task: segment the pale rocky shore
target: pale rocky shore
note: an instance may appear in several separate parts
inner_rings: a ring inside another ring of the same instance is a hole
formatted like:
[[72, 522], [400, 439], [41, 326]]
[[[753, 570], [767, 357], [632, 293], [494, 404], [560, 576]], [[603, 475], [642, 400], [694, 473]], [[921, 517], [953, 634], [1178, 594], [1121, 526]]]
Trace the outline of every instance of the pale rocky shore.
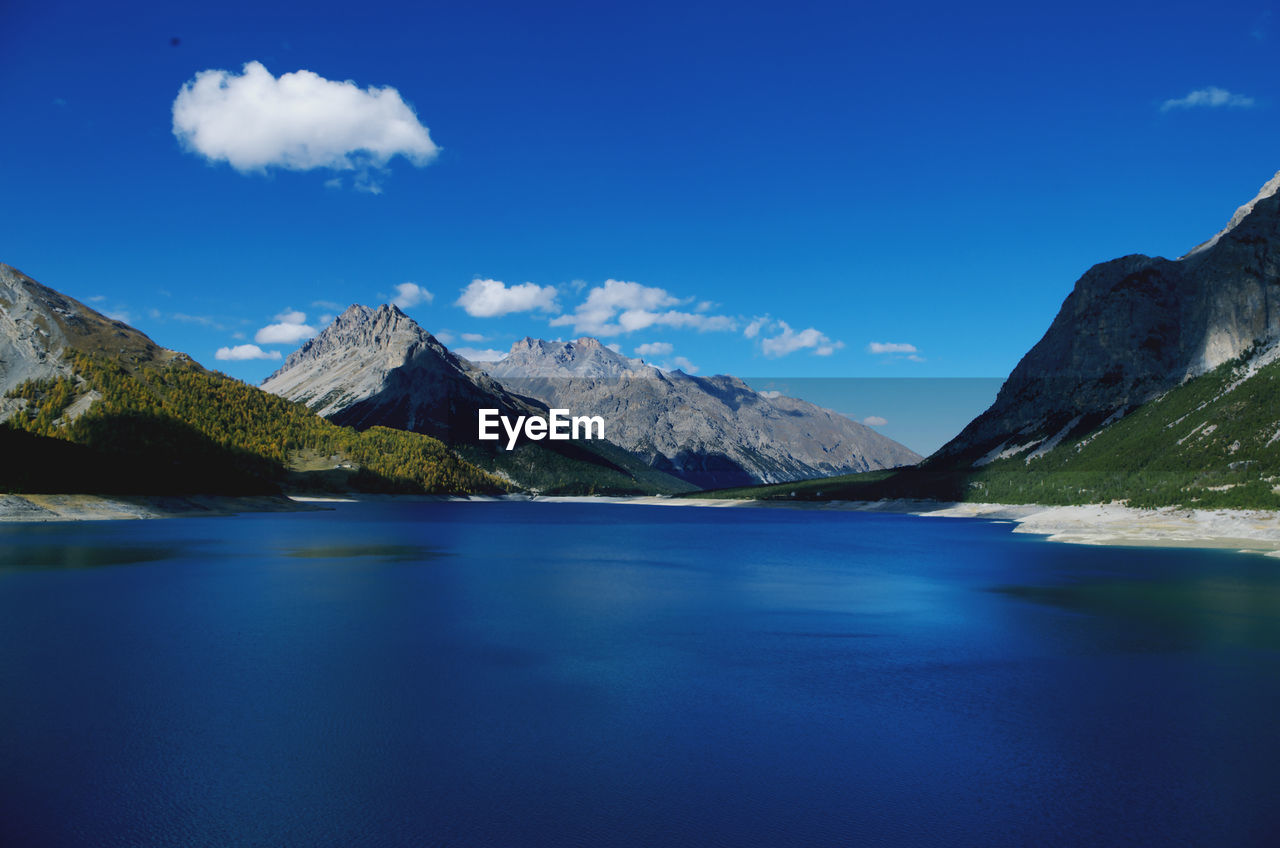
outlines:
[[550, 503], [609, 503], [674, 507], [796, 509], [827, 511], [882, 512], [940, 518], [965, 518], [1014, 522], [1014, 532], [1042, 535], [1053, 541], [1093, 545], [1232, 549], [1280, 557], [1280, 512], [1245, 510], [1134, 509], [1120, 504], [1073, 506], [1014, 505], [981, 503], [951, 503], [921, 500], [801, 502], [653, 497], [550, 497], [521, 495], [460, 497], [384, 495], [223, 497], [219, 496], [163, 497], [159, 496], [35, 495], [0, 494], [0, 522], [32, 522], [117, 520], [231, 515], [248, 512], [281, 512], [326, 509], [337, 503], [395, 501], [442, 501], [485, 502], [524, 501]]
[[48, 522], [145, 519], [177, 517], [221, 516], [252, 512], [277, 512], [311, 510], [316, 506], [280, 496], [108, 496], [98, 495], [0, 494], [0, 522]]
[[584, 502], [610, 501], [620, 503], [673, 506], [776, 508], [837, 511], [884, 512], [942, 518], [970, 518], [1016, 522], [1015, 532], [1046, 536], [1051, 541], [1108, 546], [1181, 547], [1228, 549], [1280, 557], [1280, 512], [1257, 510], [1192, 510], [1169, 507], [1150, 510], [1132, 508], [1119, 504], [1072, 506], [1016, 505], [981, 503], [952, 503], [920, 500], [801, 502], [648, 497], [630, 498], [537, 498], [543, 501]]

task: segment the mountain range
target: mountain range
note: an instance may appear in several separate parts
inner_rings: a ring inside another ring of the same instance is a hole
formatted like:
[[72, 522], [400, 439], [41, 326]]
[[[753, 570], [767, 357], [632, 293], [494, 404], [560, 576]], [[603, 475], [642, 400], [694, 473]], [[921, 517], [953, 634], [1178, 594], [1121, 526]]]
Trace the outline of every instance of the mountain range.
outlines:
[[733, 376], [695, 377], [678, 370], [665, 371], [634, 358], [628, 358], [587, 336], [570, 342], [552, 342], [528, 338], [516, 342], [502, 360], [484, 365], [487, 373], [512, 390], [575, 413], [603, 416], [608, 423], [610, 439], [658, 468], [705, 488], [776, 482], [910, 465], [923, 458], [904, 446], [847, 417], [815, 405], [775, 393], [761, 394]]
[[[477, 409], [494, 408], [504, 415], [545, 415], [549, 407], [568, 409], [572, 415], [601, 416], [606, 423], [606, 440], [628, 458], [638, 458], [656, 476], [682, 481], [684, 489], [771, 482], [906, 465], [920, 460], [919, 455], [857, 422], [800, 400], [759, 394], [734, 377], [698, 378], [676, 371], [668, 372], [616, 353], [591, 337], [559, 343], [526, 338], [515, 344], [501, 362], [476, 364], [456, 356], [394, 305], [371, 308], [355, 305], [343, 312], [321, 333], [298, 349], [261, 386], [265, 390], [302, 403], [334, 422], [360, 427], [376, 424], [435, 435], [481, 464], [511, 474], [504, 450], [477, 441]], [[609, 446], [582, 441], [568, 445], [524, 443], [522, 450], [598, 451]]]

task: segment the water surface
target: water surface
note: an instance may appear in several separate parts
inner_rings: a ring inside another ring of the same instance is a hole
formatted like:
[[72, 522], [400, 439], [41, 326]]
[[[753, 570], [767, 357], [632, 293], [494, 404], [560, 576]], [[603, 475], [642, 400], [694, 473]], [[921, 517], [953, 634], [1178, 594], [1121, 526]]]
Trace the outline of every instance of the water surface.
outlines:
[[348, 504], [329, 512], [203, 519], [0, 526], [0, 845], [452, 845], [1264, 845], [1279, 830], [1280, 562], [1224, 552], [1063, 546], [1016, 534], [1000, 523], [840, 512], [521, 503]]

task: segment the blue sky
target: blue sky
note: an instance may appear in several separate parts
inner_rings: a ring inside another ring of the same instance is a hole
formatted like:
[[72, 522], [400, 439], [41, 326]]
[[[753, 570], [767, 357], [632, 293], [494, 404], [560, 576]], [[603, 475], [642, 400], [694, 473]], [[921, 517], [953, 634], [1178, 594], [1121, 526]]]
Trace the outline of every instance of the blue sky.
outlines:
[[[653, 362], [759, 377], [1003, 377], [1043, 332], [1076, 278], [1093, 263], [1132, 252], [1177, 256], [1214, 233], [1280, 166], [1280, 17], [1273, 3], [1066, 4], [595, 3], [236, 4], [76, 4], [9, 0], [0, 12], [0, 198], [0, 259], [228, 373], [255, 383], [279, 365], [279, 359], [217, 360], [218, 349], [285, 355], [341, 306], [400, 298], [408, 313], [455, 348], [503, 350], [523, 335], [570, 338], [589, 332]], [[310, 110], [276, 109], [286, 74], [297, 73]], [[178, 137], [174, 101], [204, 71], [207, 89], [191, 87]]]

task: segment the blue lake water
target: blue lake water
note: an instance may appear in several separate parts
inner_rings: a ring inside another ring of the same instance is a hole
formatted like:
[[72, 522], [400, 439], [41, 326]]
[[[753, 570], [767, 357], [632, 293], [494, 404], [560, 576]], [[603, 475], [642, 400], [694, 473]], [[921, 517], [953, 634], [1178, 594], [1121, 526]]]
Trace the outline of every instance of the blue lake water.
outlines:
[[0, 845], [295, 846], [1266, 845], [1280, 832], [1280, 561], [1256, 556], [1207, 551], [1071, 547], [1011, 533], [1008, 524], [840, 512], [525, 503], [392, 503], [344, 505], [334, 511], [219, 519], [0, 526]]

